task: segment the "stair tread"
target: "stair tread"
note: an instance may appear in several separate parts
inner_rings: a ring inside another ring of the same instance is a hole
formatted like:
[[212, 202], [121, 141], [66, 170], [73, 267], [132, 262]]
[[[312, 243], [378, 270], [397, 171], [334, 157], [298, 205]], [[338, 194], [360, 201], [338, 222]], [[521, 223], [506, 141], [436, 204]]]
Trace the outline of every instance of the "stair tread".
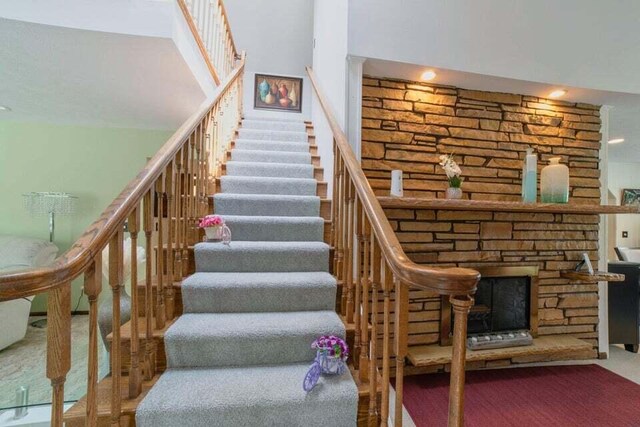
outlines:
[[324, 425], [347, 427], [356, 425], [358, 389], [349, 372], [339, 376], [323, 376], [312, 392], [306, 393], [302, 387], [302, 381], [309, 367], [308, 362], [283, 365], [244, 367], [189, 369], [170, 369], [165, 372], [140, 405], [136, 415], [137, 424], [141, 427], [182, 425], [195, 426], [211, 426], [214, 419], [216, 425], [235, 426], [266, 425], [308, 425], [311, 420], [321, 420]]
[[304, 249], [315, 250], [328, 250], [330, 246], [323, 242], [311, 241], [296, 242], [282, 241], [232, 241], [230, 245], [226, 245], [216, 242], [201, 242], [196, 244], [195, 249], [196, 252], [206, 249], [211, 251], [220, 252], [253, 251], [257, 251], [261, 252], [268, 251], [295, 251]]

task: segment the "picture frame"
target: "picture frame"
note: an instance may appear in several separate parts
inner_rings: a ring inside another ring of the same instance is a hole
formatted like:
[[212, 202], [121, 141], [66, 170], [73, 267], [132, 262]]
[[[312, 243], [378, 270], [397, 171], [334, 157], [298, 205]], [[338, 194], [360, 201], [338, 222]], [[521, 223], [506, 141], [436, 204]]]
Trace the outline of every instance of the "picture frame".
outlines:
[[254, 109], [285, 111], [295, 113], [302, 113], [303, 89], [303, 77], [295, 77], [255, 73], [254, 86]]
[[621, 206], [640, 206], [640, 189], [622, 189]]

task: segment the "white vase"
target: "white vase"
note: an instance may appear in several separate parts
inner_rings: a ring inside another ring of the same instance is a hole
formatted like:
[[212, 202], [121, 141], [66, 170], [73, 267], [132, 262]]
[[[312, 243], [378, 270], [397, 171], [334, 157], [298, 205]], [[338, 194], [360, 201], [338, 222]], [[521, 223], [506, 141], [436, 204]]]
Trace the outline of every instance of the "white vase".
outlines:
[[569, 168], [565, 165], [559, 163], [560, 157], [550, 158], [550, 164], [542, 169], [540, 183], [540, 198], [542, 203], [568, 203], [569, 195]]
[[217, 241], [221, 240], [220, 232], [222, 227], [222, 226], [211, 226], [213, 227], [208, 227], [204, 228], [206, 236], [208, 241]]
[[446, 199], [461, 199], [462, 197], [462, 191], [460, 187], [448, 187], [445, 194]]

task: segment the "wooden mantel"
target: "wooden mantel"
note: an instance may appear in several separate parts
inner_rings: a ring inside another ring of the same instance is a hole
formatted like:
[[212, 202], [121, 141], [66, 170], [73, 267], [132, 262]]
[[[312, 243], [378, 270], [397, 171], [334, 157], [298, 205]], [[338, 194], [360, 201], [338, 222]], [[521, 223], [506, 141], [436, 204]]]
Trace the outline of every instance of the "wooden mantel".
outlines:
[[529, 203], [501, 201], [459, 200], [406, 197], [396, 197], [382, 196], [378, 198], [383, 208], [425, 209], [438, 210], [480, 211], [503, 212], [544, 213], [573, 214], [640, 214], [640, 208], [633, 206], [598, 205], [590, 204], [570, 204]]

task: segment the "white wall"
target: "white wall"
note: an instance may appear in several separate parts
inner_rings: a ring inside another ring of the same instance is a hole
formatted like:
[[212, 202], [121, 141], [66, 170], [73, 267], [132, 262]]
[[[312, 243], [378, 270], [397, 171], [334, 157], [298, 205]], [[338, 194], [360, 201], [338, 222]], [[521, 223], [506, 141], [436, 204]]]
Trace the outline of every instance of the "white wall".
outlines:
[[[637, 173], [640, 168], [640, 163], [631, 163], [609, 162], [608, 169], [608, 182], [609, 190], [616, 198], [616, 204], [621, 202], [622, 189], [627, 188], [636, 189], [640, 188], [640, 174]], [[640, 216], [629, 214], [618, 214], [616, 218], [615, 242], [616, 246], [633, 247], [640, 247]], [[628, 231], [628, 238], [622, 238], [622, 231]]]
[[447, 1], [435, 0], [369, 0], [349, 2], [349, 53], [354, 55], [405, 62], [516, 79], [622, 92], [640, 93], [640, 56], [632, 54], [640, 44], [638, 21], [640, 14], [640, 2], [633, 0], [604, 1], [600, 0], [451, 0]]
[[225, 5], [236, 46], [239, 51], [246, 50], [247, 54], [244, 84], [244, 111], [251, 115], [270, 116], [283, 114], [277, 111], [273, 113], [266, 110], [253, 110], [254, 77], [256, 72], [299, 77], [303, 77], [302, 114], [286, 113], [293, 118], [311, 119], [311, 94], [308, 80], [306, 79], [305, 66], [312, 64], [313, 24], [313, 0], [272, 0], [268, 1], [254, 0], [226, 0]]
[[[345, 0], [314, 0], [314, 31], [313, 68], [322, 91], [333, 108], [337, 121], [345, 132], [346, 102], [346, 69], [347, 47], [347, 28], [348, 6]], [[325, 180], [331, 184], [331, 179], [333, 175], [333, 137], [321, 107], [314, 95], [312, 114], [313, 123], [322, 164], [325, 169]], [[330, 193], [333, 186], [329, 185]]]

